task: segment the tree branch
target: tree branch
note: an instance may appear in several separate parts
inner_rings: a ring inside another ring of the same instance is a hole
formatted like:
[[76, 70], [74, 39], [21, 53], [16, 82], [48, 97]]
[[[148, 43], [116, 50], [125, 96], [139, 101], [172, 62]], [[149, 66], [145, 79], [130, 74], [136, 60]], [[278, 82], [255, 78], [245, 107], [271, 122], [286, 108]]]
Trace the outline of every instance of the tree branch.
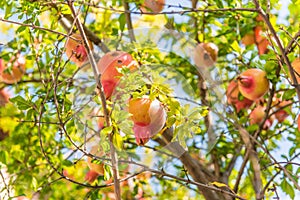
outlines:
[[298, 98], [300, 101], [300, 84], [298, 84], [296, 76], [290, 61], [289, 60], [286, 54], [286, 52], [278, 36], [267, 15], [263, 10], [260, 5], [258, 1], [259, 0], [253, 0], [254, 3], [258, 12], [262, 17], [264, 21], [268, 27], [276, 42], [278, 47], [279, 47], [280, 53], [284, 61], [288, 67], [292, 80], [294, 88], [295, 87]]
[[129, 9], [129, 5], [127, 1], [126, 3], [126, 0], [122, 0], [125, 12], [125, 14], [126, 22], [129, 34], [129, 35], [131, 42], [135, 42], [136, 40], [134, 33], [133, 27], [132, 24], [131, 15], [129, 11], [128, 13]]
[[262, 185], [261, 172], [259, 160], [257, 153], [254, 149], [254, 147], [251, 141], [249, 134], [245, 129], [238, 125], [239, 127], [239, 132], [241, 136], [241, 137], [244, 142], [249, 153], [249, 158], [251, 162], [254, 172], [254, 179], [253, 184], [254, 182], [254, 188], [256, 195], [256, 199], [259, 200], [263, 199], [263, 196], [261, 192], [262, 190]]
[[[183, 15], [187, 13], [207, 12], [211, 13], [218, 12], [257, 12], [257, 9], [249, 8], [230, 8], [210, 9], [201, 9], [185, 8], [185, 10], [177, 11], [167, 11], [158, 13], [150, 12], [130, 11], [129, 10], [127, 11], [116, 9], [112, 7], [108, 7], [96, 5], [95, 3], [91, 3], [78, 0], [80, 1], [75, 1], [78, 3], [91, 6], [97, 8], [99, 8], [105, 10], [109, 10], [114, 12], [123, 13], [127, 12], [133, 14], [142, 15], [140, 14], [151, 15], [166, 15], [164, 14], [173, 15]], [[67, 3], [58, 2], [61, 4], [65, 4]], [[175, 6], [171, 6], [169, 7], [173, 7]], [[179, 8], [183, 8], [182, 6]]]
[[[110, 51], [109, 49], [97, 35], [95, 34], [84, 25], [82, 24], [83, 29], [88, 39], [98, 46], [99, 46], [100, 49], [105, 53], [109, 52]], [[74, 17], [73, 19], [72, 15], [64, 14], [65, 15], [61, 15], [65, 18], [70, 22], [73, 22], [74, 21]]]
[[[110, 125], [110, 121], [109, 112], [107, 108], [106, 99], [102, 85], [100, 80], [101, 76], [102, 75], [98, 73], [97, 66], [96, 62], [90, 47], [82, 25], [79, 19], [78, 18], [79, 14], [76, 14], [75, 8], [72, 0], [69, 0], [68, 3], [72, 13], [76, 21], [76, 25], [83, 39], [84, 45], [87, 50], [89, 62], [90, 62], [93, 70], [95, 80], [96, 80], [98, 92], [101, 100], [104, 117], [108, 128]], [[110, 150], [112, 166], [114, 185], [114, 191], [116, 200], [121, 200], [121, 193], [119, 176], [118, 165], [118, 161], [117, 157], [116, 150], [113, 143], [113, 133], [110, 133], [109, 136], [110, 146]]]
[[[161, 138], [156, 138], [155, 140], [163, 147], [167, 149], [172, 152], [175, 156], [179, 158], [192, 177], [195, 181], [203, 184], [207, 184], [214, 181], [218, 181], [219, 180], [215, 179], [214, 175], [202, 166], [199, 162], [199, 161], [191, 157], [187, 151], [177, 142], [171, 142], [173, 135], [173, 131], [172, 129], [168, 129], [163, 133]], [[218, 194], [215, 192], [198, 186], [198, 189], [202, 192], [204, 197], [207, 199], [216, 199], [220, 200], [229, 198], [226, 195]]]
[[[300, 45], [297, 40], [300, 36], [300, 29], [295, 35], [294, 37], [290, 36], [291, 38], [291, 39], [285, 49], [285, 54], [291, 53], [290, 52], [294, 43], [296, 43], [300, 48]], [[290, 34], [289, 33], [282, 28], [282, 31], [283, 29], [286, 33]]]
[[[194, 16], [194, 18], [193, 16], [194, 22], [195, 34], [196, 32], [195, 37], [195, 41], [197, 41], [197, 43], [200, 43], [199, 38], [199, 29], [198, 24], [199, 26], [197, 16]], [[196, 10], [197, 8], [197, 6], [198, 0], [192, 0], [192, 8]]]

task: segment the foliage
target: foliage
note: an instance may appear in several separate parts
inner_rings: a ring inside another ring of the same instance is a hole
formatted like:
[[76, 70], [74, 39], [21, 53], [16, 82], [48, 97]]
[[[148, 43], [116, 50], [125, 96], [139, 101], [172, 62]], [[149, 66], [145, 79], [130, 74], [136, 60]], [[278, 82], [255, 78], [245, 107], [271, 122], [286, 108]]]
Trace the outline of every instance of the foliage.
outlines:
[[[300, 144], [297, 122], [300, 88], [291, 80], [291, 64], [299, 55], [300, 0], [294, 0], [285, 8], [280, 1], [273, 0], [267, 1], [211, 1], [167, 1], [162, 13], [141, 13], [142, 1], [115, 0], [111, 1], [68, 1], [20, 0], [20, 1], [0, 1], [1, 59], [9, 63], [14, 55], [20, 54], [26, 58], [26, 71], [21, 80], [11, 85], [0, 80], [0, 90], [7, 90], [10, 96], [10, 102], [0, 108], [0, 135], [5, 132], [10, 133], [0, 143], [0, 199], [7, 199], [23, 195], [29, 198], [46, 199], [113, 199], [118, 192], [115, 179], [116, 173], [114, 164], [116, 161], [121, 180], [121, 199], [228, 199], [241, 199], [284, 198], [284, 193], [295, 200], [300, 189], [298, 181]], [[130, 53], [138, 63], [138, 69], [134, 71], [124, 68], [119, 70], [122, 76], [113, 96], [104, 104], [94, 76], [93, 64], [89, 62], [77, 67], [65, 54], [65, 42], [72, 32], [81, 32], [75, 17], [84, 25], [85, 36], [94, 44], [93, 55], [97, 61], [108, 51], [120, 50]], [[128, 99], [145, 96], [159, 100], [167, 112], [165, 127], [144, 146], [136, 145], [132, 121], [128, 112]], [[259, 68], [265, 71], [271, 84], [269, 91], [249, 108], [237, 112], [233, 105], [229, 105], [225, 94], [228, 83], [248, 68]], [[218, 46], [218, 59], [214, 66], [205, 68], [197, 67], [193, 59], [194, 49], [199, 42], [212, 42]], [[245, 46], [241, 41], [245, 35], [254, 33], [256, 26], [263, 27], [262, 37], [269, 41], [268, 51], [259, 53], [259, 42]], [[256, 104], [261, 104], [267, 107], [262, 124], [249, 125], [249, 114]], [[89, 183], [85, 177], [90, 170], [87, 161], [88, 157], [96, 164], [103, 164], [104, 173], [99, 175], [95, 181]], [[272, 103], [276, 97], [292, 102], [283, 108], [289, 116], [281, 122], [274, 117], [279, 106]], [[269, 129], [263, 129], [264, 121], [270, 118], [274, 122]], [[108, 117], [103, 127], [99, 128], [99, 117]], [[70, 3], [80, 15], [74, 17]], [[249, 137], [250, 144], [245, 139], [243, 132]], [[90, 149], [96, 145], [98, 154]], [[258, 21], [260, 14], [264, 19]]]

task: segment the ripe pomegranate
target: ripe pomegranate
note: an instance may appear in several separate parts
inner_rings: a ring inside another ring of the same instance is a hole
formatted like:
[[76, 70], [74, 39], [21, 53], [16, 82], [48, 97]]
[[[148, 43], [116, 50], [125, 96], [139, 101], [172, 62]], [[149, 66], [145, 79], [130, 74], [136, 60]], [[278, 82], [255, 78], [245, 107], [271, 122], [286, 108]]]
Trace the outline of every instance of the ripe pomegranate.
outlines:
[[145, 0], [141, 7], [142, 12], [149, 12], [149, 10], [155, 13], [158, 13], [162, 11], [165, 5], [165, 0]]
[[0, 107], [5, 106], [5, 103], [6, 105], [9, 101], [9, 94], [3, 89], [1, 89], [0, 92]]
[[153, 101], [146, 97], [142, 98], [134, 99], [130, 99], [129, 104], [129, 111], [132, 115], [131, 119], [134, 123], [133, 130], [135, 135], [136, 141], [138, 145], [145, 145], [149, 140], [152, 137], [156, 134], [162, 129], [165, 124], [166, 120], [166, 112], [164, 108], [161, 103], [157, 100], [153, 100]]
[[261, 26], [257, 26], [254, 28], [255, 42], [256, 44], [258, 49], [259, 55], [260, 55], [264, 54], [268, 52], [268, 48], [267, 48], [270, 43], [269, 43], [268, 39], [264, 36], [263, 35], [263, 28]]
[[[296, 58], [291, 64], [293, 68], [295, 76], [296, 76], [297, 82], [299, 85], [300, 83], [300, 58]], [[289, 76], [292, 81], [291, 76], [291, 75], [289, 74], [290, 76]], [[294, 85], [293, 81], [292, 82]]]
[[90, 184], [94, 182], [97, 178], [99, 175], [96, 171], [90, 170], [86, 173], [85, 180], [86, 181], [90, 183]]
[[101, 117], [98, 117], [98, 126], [99, 130], [103, 129], [105, 126], [105, 118], [103, 116], [99, 116]]
[[[93, 171], [100, 175], [103, 175], [104, 173], [104, 165], [103, 163], [97, 164], [99, 163], [93, 163], [92, 159], [93, 158], [89, 157], [87, 159], [87, 164], [91, 171]], [[90, 153], [96, 156], [100, 157], [104, 155], [104, 152], [99, 149], [98, 146], [93, 146], [91, 149]]]
[[[66, 47], [66, 54], [70, 60], [76, 64], [78, 66], [82, 66], [82, 64], [88, 60], [87, 50], [85, 49], [84, 45], [83, 40], [80, 34], [72, 34], [71, 37], [68, 38], [66, 42], [65, 49]], [[91, 41], [89, 41], [89, 45], [91, 49], [93, 49], [93, 45]], [[77, 40], [75, 40], [71, 38], [75, 38]]]
[[227, 100], [228, 104], [229, 104], [233, 105], [236, 109], [237, 113], [240, 112], [241, 109], [246, 109], [250, 107], [252, 105], [253, 101], [248, 99], [245, 97], [244, 97], [241, 99], [239, 99], [239, 96], [242, 96], [239, 91], [238, 87], [238, 83], [234, 80], [232, 80], [229, 84], [226, 92]]
[[122, 51], [114, 51], [106, 54], [101, 58], [97, 64], [99, 72], [100, 72], [101, 76], [101, 82], [104, 89], [104, 92], [107, 98], [111, 97], [119, 81], [122, 74], [118, 72], [118, 68], [128, 67], [131, 71], [137, 68], [137, 64], [130, 54]]
[[16, 57], [11, 58], [11, 60], [7, 63], [5, 63], [3, 59], [0, 59], [0, 82], [3, 82], [8, 84], [12, 84], [17, 82], [20, 81], [25, 72], [26, 64], [25, 58], [19, 54], [17, 54]]
[[201, 43], [197, 45], [193, 53], [193, 58], [195, 63], [198, 68], [209, 67], [213, 66], [216, 63], [218, 54], [218, 47], [213, 43]]
[[274, 97], [273, 100], [272, 105], [276, 107], [274, 108], [278, 111], [275, 113], [275, 117], [280, 123], [284, 121], [289, 115], [287, 111], [285, 110], [290, 109], [291, 109], [291, 105], [292, 101], [288, 100], [282, 100], [282, 93], [280, 97]]
[[237, 79], [238, 81], [238, 86], [239, 90], [243, 96], [253, 101], [254, 101], [262, 97], [269, 89], [269, 81], [266, 76], [266, 74], [263, 70], [255, 68], [253, 68], [245, 71], [239, 75]]
[[244, 44], [246, 46], [250, 45], [255, 44], [255, 38], [253, 33], [249, 33], [245, 35], [244, 36], [241, 40], [242, 44]]
[[[251, 125], [255, 124], [260, 125], [260, 122], [261, 124], [265, 116], [265, 107], [260, 105], [257, 105], [252, 111], [249, 116], [250, 121], [250, 125]], [[263, 126], [263, 129], [266, 130], [270, 128], [272, 124], [272, 122], [273, 122], [271, 118], [270, 118], [266, 120]]]

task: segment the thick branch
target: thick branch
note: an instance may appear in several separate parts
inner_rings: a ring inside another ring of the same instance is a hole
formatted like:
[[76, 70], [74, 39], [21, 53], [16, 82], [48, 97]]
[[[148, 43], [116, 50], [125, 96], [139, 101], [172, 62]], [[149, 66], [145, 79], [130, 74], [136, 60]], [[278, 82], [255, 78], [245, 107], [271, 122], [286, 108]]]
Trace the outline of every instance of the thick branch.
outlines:
[[[179, 158], [194, 180], [195, 181], [204, 184], [209, 184], [210, 182], [217, 181], [212, 173], [210, 172], [203, 166], [199, 163], [199, 161], [191, 157], [187, 151], [177, 142], [171, 142], [173, 133], [171, 129], [167, 129], [163, 134], [161, 138], [157, 138], [156, 141], [162, 146], [172, 152], [175, 156]], [[217, 200], [227, 199], [227, 195], [224, 195], [211, 190], [209, 190], [200, 186], [198, 186], [199, 191], [201, 191], [204, 197], [209, 200], [212, 199], [219, 199]]]
[[254, 147], [251, 141], [249, 134], [244, 128], [240, 127], [239, 128], [239, 132], [244, 143], [245, 143], [247, 151], [249, 152], [249, 158], [253, 168], [254, 172], [254, 188], [256, 195], [256, 199], [258, 200], [263, 199], [263, 196], [261, 192], [262, 190], [262, 185], [261, 172], [259, 160], [257, 153], [254, 149]]
[[[213, 163], [216, 177], [219, 178], [220, 172], [220, 168], [216, 154], [214, 149], [213, 148], [214, 145], [216, 140], [216, 134], [215, 134], [212, 126], [211, 117], [211, 112], [209, 112], [205, 118], [204, 120], [207, 131], [208, 137], [208, 146], [212, 148], [211, 152], [211, 156], [212, 162]], [[201, 101], [204, 106], [209, 106], [209, 104], [207, 100], [207, 94], [208, 92], [205, 80], [202, 74], [200, 73], [198, 73], [198, 85], [200, 92]]]

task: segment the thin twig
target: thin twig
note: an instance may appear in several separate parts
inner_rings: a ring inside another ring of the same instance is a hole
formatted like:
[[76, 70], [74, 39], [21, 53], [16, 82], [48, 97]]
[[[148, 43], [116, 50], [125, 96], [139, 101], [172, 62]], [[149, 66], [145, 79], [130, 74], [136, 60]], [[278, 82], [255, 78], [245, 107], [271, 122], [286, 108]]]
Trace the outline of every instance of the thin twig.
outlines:
[[6, 183], [6, 179], [3, 174], [2, 171], [3, 168], [0, 168], [0, 175], [2, 179], [2, 181], [7, 191], [7, 194], [10, 199], [10, 192], [9, 187]]
[[[156, 13], [157, 12], [149, 12], [131, 11], [127, 11], [116, 9], [112, 7], [110, 7], [100, 6], [93, 3], [90, 3], [82, 1], [75, 1], [78, 3], [88, 5], [93, 7], [98, 8], [105, 10], [109, 10], [113, 12], [121, 13], [125, 13], [127, 12], [133, 14], [142, 15], [140, 14], [151, 15], [166, 15], [164, 14], [172, 15], [183, 15], [187, 13], [208, 12], [206, 13], [225, 12], [257, 12], [257, 9], [249, 8], [230, 8], [210, 9], [201, 9], [185, 8], [185, 10], [177, 11], [168, 11]], [[68, 3], [60, 2], [58, 3], [62, 4], [66, 4]]]
[[297, 78], [294, 71], [290, 61], [286, 54], [285, 50], [275, 30], [268, 17], [261, 7], [258, 1], [259, 0], [253, 0], [254, 3], [258, 12], [262, 17], [264, 21], [268, 27], [276, 42], [278, 47], [279, 47], [280, 53], [284, 61], [288, 67], [289, 71], [291, 75], [292, 83], [293, 81], [293, 86], [295, 87], [298, 98], [300, 101], [300, 84], [298, 84], [297, 79]]
[[285, 54], [291, 53], [290, 52], [291, 50], [294, 43], [296, 43], [300, 48], [300, 45], [298, 41], [297, 40], [300, 36], [300, 30], [293, 36], [291, 36], [289, 32], [288, 32], [282, 28], [279, 28], [282, 30], [286, 33], [291, 37], [291, 39], [285, 49]]
[[[49, 32], [66, 37], [68, 36], [67, 34], [52, 30], [53, 29], [50, 29], [38, 26], [31, 24], [27, 24], [23, 23], [10, 20], [2, 19], [4, 18], [0, 17], [0, 21], [7, 23], [14, 24], [22, 26], [29, 27], [35, 29], [43, 30]], [[76, 38], [71, 38], [74, 39], [76, 40]]]
[[[198, 18], [197, 17], [199, 16], [193, 16], [194, 23], [195, 33], [196, 33], [195, 36], [195, 41], [196, 39], [197, 43], [200, 43], [199, 36], [199, 29], [198, 25], [199, 26], [198, 22]], [[192, 0], [192, 7], [195, 11], [197, 8], [197, 6], [198, 0]]]
[[243, 174], [244, 174], [244, 171], [249, 159], [249, 150], [246, 149], [246, 152], [241, 166], [236, 179], [233, 191], [236, 193], [237, 193], [239, 188], [241, 179]]
[[296, 180], [294, 179], [284, 166], [283, 166], [278, 162], [276, 160], [272, 155], [267, 148], [266, 148], [258, 141], [254, 138], [252, 137], [254, 136], [248, 135], [251, 137], [252, 141], [256, 143], [269, 157], [272, 161], [277, 163], [278, 167], [279, 168], [281, 169], [289, 180], [293, 182], [294, 186], [299, 190], [300, 190], [300, 187]]
[[[68, 0], [68, 4], [74, 17], [76, 21], [76, 25], [83, 39], [84, 45], [87, 50], [89, 62], [90, 62], [93, 70], [95, 80], [96, 80], [98, 92], [101, 100], [104, 117], [108, 128], [110, 125], [110, 121], [109, 112], [107, 108], [106, 99], [104, 92], [103, 87], [100, 80], [101, 76], [102, 75], [98, 73], [97, 66], [96, 62], [88, 42], [85, 32], [79, 19], [78, 20], [79, 13], [77, 14], [72, 0]], [[116, 151], [116, 150], [113, 143], [113, 133], [109, 133], [110, 148], [111, 160], [113, 176], [114, 186], [114, 191], [116, 200], [121, 200], [121, 193], [120, 182], [119, 177], [118, 162]]]
[[147, 171], [149, 171], [153, 173], [159, 174], [161, 178], [165, 176], [166, 177], [167, 177], [185, 182], [188, 184], [193, 184], [197, 186], [212, 190], [225, 194], [230, 195], [230, 196], [241, 200], [245, 200], [245, 199], [233, 193], [226, 190], [221, 189], [211, 185], [202, 184], [189, 179], [187, 179], [181, 178], [171, 174], [167, 173], [163, 171], [155, 170], [151, 169], [147, 169]]
[[[102, 52], [106, 53], [110, 51], [109, 49], [99, 37], [93, 32], [84, 25], [82, 23], [82, 26], [86, 35], [90, 41], [91, 41], [95, 44], [99, 46], [99, 47], [102, 51]], [[72, 15], [64, 14], [65, 15], [61, 15], [65, 18], [70, 22], [73, 22], [74, 21], [74, 17], [73, 19]]]

